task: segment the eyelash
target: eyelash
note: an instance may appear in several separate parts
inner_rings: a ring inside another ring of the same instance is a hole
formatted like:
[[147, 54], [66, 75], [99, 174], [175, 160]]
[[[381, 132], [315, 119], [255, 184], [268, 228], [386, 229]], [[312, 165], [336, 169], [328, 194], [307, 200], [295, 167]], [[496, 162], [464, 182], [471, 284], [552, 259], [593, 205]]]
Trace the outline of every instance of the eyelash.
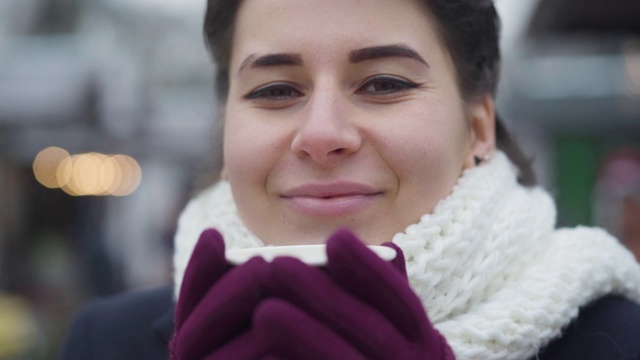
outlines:
[[[302, 96], [302, 92], [301, 92], [291, 85], [283, 83], [274, 83], [259, 88], [249, 93], [243, 97], [248, 100], [280, 101], [288, 100], [294, 97]], [[270, 93], [274, 91], [279, 91], [279, 94]], [[286, 95], [282, 95], [282, 93], [289, 93]], [[290, 94], [292, 93], [297, 93], [294, 95]]]
[[[422, 85], [401, 78], [390, 76], [376, 76], [366, 80], [364, 83], [356, 92], [358, 94], [383, 97], [401, 93], [420, 87]], [[285, 83], [272, 83], [254, 90], [243, 97], [248, 100], [255, 100], [273, 102], [279, 102], [293, 99], [304, 95], [293, 86]], [[371, 91], [366, 89], [376, 85], [382, 85], [387, 86], [387, 88], [380, 90], [375, 90]], [[393, 88], [388, 88], [389, 84]]]
[[[415, 83], [408, 80], [392, 76], [383, 75], [381, 76], [377, 76], [369, 79], [358, 89], [356, 93], [360, 94], [364, 94], [376, 96], [386, 96], [400, 93], [408, 91], [417, 88], [421, 86], [421, 84]], [[386, 88], [386, 89], [370, 92], [365, 89], [377, 84], [381, 84], [386, 86], [391, 85], [394, 87], [392, 89]]]

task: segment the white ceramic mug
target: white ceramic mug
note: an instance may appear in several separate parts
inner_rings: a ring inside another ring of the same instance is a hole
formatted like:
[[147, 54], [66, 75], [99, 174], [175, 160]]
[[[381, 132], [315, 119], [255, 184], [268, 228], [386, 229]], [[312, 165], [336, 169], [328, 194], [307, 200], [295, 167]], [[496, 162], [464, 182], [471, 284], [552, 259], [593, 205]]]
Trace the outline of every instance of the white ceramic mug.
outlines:
[[[301, 245], [279, 246], [269, 246], [254, 248], [228, 250], [225, 255], [228, 262], [232, 265], [239, 265], [256, 256], [260, 256], [268, 262], [279, 256], [287, 256], [296, 258], [309, 265], [314, 266], [325, 266], [327, 262], [326, 245], [321, 244], [315, 245]], [[390, 247], [374, 245], [370, 245], [367, 247], [385, 261], [392, 261], [396, 256], [396, 250]]]

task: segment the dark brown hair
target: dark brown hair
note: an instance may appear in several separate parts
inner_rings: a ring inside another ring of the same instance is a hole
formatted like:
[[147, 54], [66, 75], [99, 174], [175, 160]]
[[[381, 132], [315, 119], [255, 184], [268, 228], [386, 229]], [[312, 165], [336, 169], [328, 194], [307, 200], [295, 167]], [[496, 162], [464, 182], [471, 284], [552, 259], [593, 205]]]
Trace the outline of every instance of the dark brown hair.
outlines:
[[[498, 80], [500, 61], [499, 39], [500, 21], [492, 0], [421, 0], [426, 9], [434, 16], [439, 37], [451, 55], [456, 71], [458, 85], [463, 98], [466, 102], [475, 100], [486, 94], [490, 94], [495, 97]], [[217, 96], [220, 103], [224, 103], [228, 95], [230, 58], [235, 19], [241, 0], [209, 0], [204, 22], [204, 33], [207, 46], [217, 67], [215, 76]], [[532, 187], [537, 182], [530, 161], [523, 152], [500, 118], [496, 115], [496, 137], [497, 147], [504, 152], [519, 169], [519, 183]]]

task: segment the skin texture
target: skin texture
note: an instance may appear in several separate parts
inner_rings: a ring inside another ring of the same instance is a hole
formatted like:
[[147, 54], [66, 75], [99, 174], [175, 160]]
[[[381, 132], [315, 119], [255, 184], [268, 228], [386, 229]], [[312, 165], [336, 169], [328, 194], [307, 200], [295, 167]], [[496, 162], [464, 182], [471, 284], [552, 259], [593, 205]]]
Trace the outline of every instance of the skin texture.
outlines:
[[463, 169], [474, 166], [473, 156], [491, 155], [495, 146], [493, 99], [488, 95], [472, 103], [464, 103], [456, 85], [454, 67], [448, 53], [436, 34], [433, 19], [415, 0], [269, 0], [244, 0], [238, 15], [232, 51], [229, 96], [224, 113], [224, 176], [230, 183], [241, 218], [252, 232], [269, 245], [322, 243], [335, 229], [347, 227], [369, 244], [381, 244], [419, 220], [423, 214], [430, 213], [438, 202], [449, 194]]

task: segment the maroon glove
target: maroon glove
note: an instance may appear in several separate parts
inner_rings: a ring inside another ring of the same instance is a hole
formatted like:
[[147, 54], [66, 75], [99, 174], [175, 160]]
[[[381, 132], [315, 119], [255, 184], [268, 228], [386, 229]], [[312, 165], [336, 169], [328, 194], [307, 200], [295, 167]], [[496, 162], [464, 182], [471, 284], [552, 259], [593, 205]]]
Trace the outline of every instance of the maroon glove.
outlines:
[[294, 258], [277, 258], [269, 267], [268, 287], [273, 297], [262, 301], [256, 310], [254, 318], [254, 331], [260, 334], [261, 341], [270, 343], [271, 353], [286, 359], [441, 359], [454, 359], [453, 354], [446, 341], [431, 324], [419, 299], [410, 287], [404, 273], [404, 258], [399, 248], [395, 247], [400, 257], [394, 264], [401, 266], [401, 270], [382, 260], [348, 231], [339, 231], [330, 238], [327, 244], [328, 265], [325, 271], [307, 265]]
[[[204, 358], [219, 359], [252, 359], [261, 357], [265, 354], [267, 343], [256, 342], [248, 331], [254, 309], [265, 298], [264, 286], [267, 264], [262, 258], [253, 258], [241, 266], [230, 268], [225, 259], [225, 248], [222, 236], [216, 231], [211, 229], [203, 232], [199, 238], [185, 272], [179, 298], [176, 305], [175, 320], [176, 329], [170, 344], [171, 360], [199, 360]], [[233, 344], [239, 340], [252, 342], [252, 346], [234, 349], [234, 357], [228, 357], [224, 349], [225, 345]]]
[[454, 359], [445, 340], [431, 325], [418, 298], [409, 287], [404, 270], [404, 261], [401, 251], [394, 245], [400, 256], [391, 265], [383, 261], [347, 231], [337, 232], [327, 243], [328, 264], [325, 270], [312, 267], [292, 258], [278, 258], [270, 265], [257, 258], [228, 271], [224, 255], [224, 244], [220, 235], [213, 230], [202, 234], [187, 268], [176, 311], [176, 333], [171, 344], [172, 359], [311, 359]]

